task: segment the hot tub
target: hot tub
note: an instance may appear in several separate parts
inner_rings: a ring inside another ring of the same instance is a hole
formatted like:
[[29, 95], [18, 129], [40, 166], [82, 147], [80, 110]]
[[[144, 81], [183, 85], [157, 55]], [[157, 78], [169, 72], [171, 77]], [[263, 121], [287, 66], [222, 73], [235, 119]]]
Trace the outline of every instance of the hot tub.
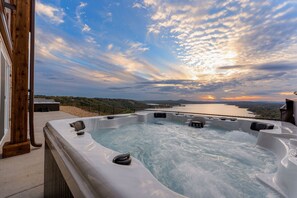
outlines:
[[[44, 131], [46, 139], [45, 166], [45, 195], [64, 194], [76, 197], [204, 197], [257, 197], [270, 196], [297, 197], [297, 160], [296, 156], [297, 136], [296, 126], [282, 122], [247, 119], [199, 116], [164, 112], [139, 112], [139, 113], [106, 117], [107, 116], [50, 121], [46, 124]], [[132, 161], [130, 165], [123, 165], [112, 163], [115, 156], [122, 154], [118, 152], [132, 152]], [[142, 137], [149, 142], [160, 142], [152, 147], [162, 157], [154, 160], [155, 154], [147, 157], [146, 147], [140, 141]], [[70, 124], [82, 120], [86, 128], [77, 132]], [[171, 171], [172, 164], [180, 168], [181, 172]], [[167, 168], [155, 169], [163, 164], [169, 164]], [[182, 158], [177, 158], [179, 150], [183, 150]], [[163, 153], [166, 144], [171, 146], [167, 151]], [[155, 137], [150, 141], [150, 131]], [[189, 163], [192, 159], [192, 165], [183, 165]], [[187, 186], [183, 186], [188, 177]], [[146, 133], [138, 135], [137, 131]], [[183, 158], [188, 153], [188, 158]], [[156, 164], [160, 161], [165, 163]], [[167, 175], [162, 175], [167, 171]], [[56, 178], [60, 178], [59, 183]], [[139, 141], [135, 141], [138, 137]]]

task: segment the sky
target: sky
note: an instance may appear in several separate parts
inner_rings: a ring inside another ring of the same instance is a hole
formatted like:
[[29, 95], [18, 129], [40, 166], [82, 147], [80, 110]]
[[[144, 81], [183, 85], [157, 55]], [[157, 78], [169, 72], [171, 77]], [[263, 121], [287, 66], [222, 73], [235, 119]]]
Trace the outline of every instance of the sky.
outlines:
[[297, 0], [167, 0], [90, 0], [86, 1], [68, 0], [36, 0], [36, 27], [35, 94], [69, 96], [99, 97], [110, 98], [124, 98], [140, 100], [165, 99], [176, 99], [222, 101], [282, 101], [286, 98], [290, 98], [297, 89]]

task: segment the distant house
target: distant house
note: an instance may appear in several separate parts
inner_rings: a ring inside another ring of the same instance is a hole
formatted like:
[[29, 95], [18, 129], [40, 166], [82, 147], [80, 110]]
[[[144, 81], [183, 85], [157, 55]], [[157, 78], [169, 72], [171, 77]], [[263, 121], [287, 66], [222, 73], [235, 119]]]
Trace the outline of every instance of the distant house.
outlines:
[[60, 102], [56, 102], [52, 99], [39, 98], [35, 98], [34, 101], [34, 111], [37, 112], [42, 112], [55, 111], [59, 111], [60, 109]]
[[[1, 0], [0, 4], [0, 62], [0, 143], [2, 143], [4, 135], [10, 130], [10, 114], [11, 82], [11, 75], [12, 65], [11, 54], [12, 46], [10, 26], [11, 20], [11, 10], [3, 7], [3, 0]], [[5, 2], [10, 3], [6, 0]]]

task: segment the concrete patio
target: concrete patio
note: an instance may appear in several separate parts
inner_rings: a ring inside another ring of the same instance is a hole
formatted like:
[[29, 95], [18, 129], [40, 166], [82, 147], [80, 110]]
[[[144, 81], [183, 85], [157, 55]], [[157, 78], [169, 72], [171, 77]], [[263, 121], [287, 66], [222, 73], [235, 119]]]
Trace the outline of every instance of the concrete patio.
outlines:
[[[37, 143], [43, 143], [43, 146], [41, 148], [37, 148], [31, 147], [31, 151], [30, 153], [14, 157], [2, 159], [2, 157], [0, 159], [0, 197], [20, 197], [24, 198], [28, 197], [32, 198], [43, 197], [44, 167], [44, 141], [43, 128], [47, 121], [67, 118], [71, 118], [76, 117], [64, 112], [58, 111], [53, 112], [38, 112], [34, 114], [35, 123], [35, 138]], [[10, 138], [8, 134], [2, 143], [0, 153], [2, 155], [2, 149], [3, 143], [9, 141]]]

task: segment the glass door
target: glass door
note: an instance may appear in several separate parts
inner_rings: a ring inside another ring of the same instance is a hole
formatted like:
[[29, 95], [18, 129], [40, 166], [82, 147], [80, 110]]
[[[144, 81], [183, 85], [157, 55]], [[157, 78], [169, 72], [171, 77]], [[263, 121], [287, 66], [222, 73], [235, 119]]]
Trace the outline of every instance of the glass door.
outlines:
[[6, 79], [5, 70], [5, 60], [3, 55], [1, 52], [0, 75], [0, 139], [1, 141], [5, 133], [5, 114], [5, 84]]

